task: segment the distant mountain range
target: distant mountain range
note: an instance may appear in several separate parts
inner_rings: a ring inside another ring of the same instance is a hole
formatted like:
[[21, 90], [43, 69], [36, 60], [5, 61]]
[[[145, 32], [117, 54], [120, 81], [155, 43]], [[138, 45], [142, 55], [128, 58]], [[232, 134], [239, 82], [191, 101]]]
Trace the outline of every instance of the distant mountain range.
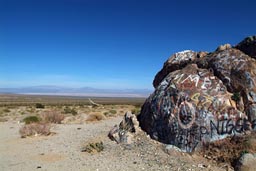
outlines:
[[0, 93], [4, 93], [5, 94], [7, 93], [16, 94], [45, 95], [55, 95], [76, 96], [86, 96], [105, 97], [145, 97], [149, 96], [152, 91], [153, 90], [145, 89], [100, 89], [88, 87], [74, 88], [63, 87], [57, 86], [30, 86], [32, 87], [12, 88], [0, 88]]

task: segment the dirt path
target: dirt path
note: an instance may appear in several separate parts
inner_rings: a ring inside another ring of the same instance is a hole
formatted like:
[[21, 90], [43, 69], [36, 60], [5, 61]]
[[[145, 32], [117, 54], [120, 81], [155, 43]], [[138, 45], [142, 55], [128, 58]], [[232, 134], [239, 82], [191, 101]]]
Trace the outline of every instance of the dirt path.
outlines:
[[[90, 170], [105, 171], [109, 170], [113, 171], [138, 170], [207, 170], [221, 170], [225, 169], [208, 165], [206, 161], [195, 156], [191, 156], [179, 153], [173, 153], [173, 155], [169, 155], [164, 152], [162, 148], [164, 146], [155, 145], [144, 139], [140, 144], [135, 147], [127, 147], [125, 148], [109, 140], [107, 136], [108, 132], [114, 125], [119, 123], [122, 119], [120, 116], [115, 118], [110, 118], [104, 121], [80, 124], [66, 124], [54, 125], [51, 131], [57, 134], [45, 137], [40, 136], [28, 138], [21, 138], [18, 132], [22, 124], [18, 124], [17, 122], [6, 122], [0, 123], [0, 170], [5, 171], [32, 171], [36, 170], [51, 171], [55, 170], [70, 171], [77, 171], [81, 170], [85, 171]], [[101, 153], [91, 154], [81, 151], [82, 145], [94, 140], [101, 140], [104, 145], [104, 149]]]

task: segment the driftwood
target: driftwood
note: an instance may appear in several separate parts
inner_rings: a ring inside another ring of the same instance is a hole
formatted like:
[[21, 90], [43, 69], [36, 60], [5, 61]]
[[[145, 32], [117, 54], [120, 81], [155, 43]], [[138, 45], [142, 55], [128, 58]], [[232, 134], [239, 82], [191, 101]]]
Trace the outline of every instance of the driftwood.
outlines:
[[89, 102], [94, 106], [97, 107], [95, 106], [99, 107], [97, 106], [102, 106], [102, 105], [94, 102], [89, 98], [88, 97]]

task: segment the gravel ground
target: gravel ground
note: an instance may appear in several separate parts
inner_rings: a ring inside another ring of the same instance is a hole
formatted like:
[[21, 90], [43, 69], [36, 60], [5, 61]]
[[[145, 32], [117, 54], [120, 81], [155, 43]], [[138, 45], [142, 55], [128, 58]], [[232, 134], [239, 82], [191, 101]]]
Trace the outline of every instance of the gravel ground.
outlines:
[[[4, 122], [0, 123], [0, 171], [32, 171], [36, 170], [49, 171], [53, 170], [72, 171], [80, 171], [78, 170], [88, 171], [92, 170], [97, 171], [105, 171], [109, 170], [113, 171], [138, 170], [187, 170], [226, 170], [226, 167], [218, 167], [205, 159], [195, 155], [190, 155], [178, 152], [174, 150], [169, 152], [169, 155], [163, 151], [164, 145], [151, 140], [146, 135], [141, 135], [133, 146], [121, 146], [109, 140], [107, 136], [108, 133], [111, 128], [122, 120], [122, 116], [111, 118], [98, 122], [93, 122], [81, 124], [65, 124], [53, 125], [51, 130], [55, 134], [48, 136], [41, 136], [25, 138], [20, 138], [19, 129], [23, 125], [13, 121]], [[102, 141], [104, 145], [104, 150], [101, 152], [92, 154], [85, 152], [81, 152], [81, 148], [86, 144], [94, 141]]]

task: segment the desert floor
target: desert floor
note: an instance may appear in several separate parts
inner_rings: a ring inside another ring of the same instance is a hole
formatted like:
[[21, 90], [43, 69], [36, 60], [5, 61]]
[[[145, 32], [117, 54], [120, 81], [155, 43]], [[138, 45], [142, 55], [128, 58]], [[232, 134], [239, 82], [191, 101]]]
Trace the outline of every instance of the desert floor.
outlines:
[[[97, 107], [93, 107], [89, 105], [69, 106], [78, 113], [74, 115], [66, 113], [62, 124], [51, 124], [51, 135], [47, 136], [33, 136], [22, 138], [19, 132], [20, 128], [26, 124], [22, 121], [25, 117], [33, 115], [39, 116], [45, 112], [51, 110], [62, 112], [68, 106], [47, 106], [43, 109], [38, 109], [33, 106], [0, 106], [0, 171], [32, 171], [37, 170], [52, 171], [56, 170], [69, 171], [90, 170], [105, 171], [109, 170], [113, 171], [138, 170], [175, 170], [179, 171], [196, 170], [226, 170], [230, 167], [226, 164], [218, 164], [208, 160], [196, 154], [186, 154], [172, 149], [167, 152], [165, 145], [152, 140], [147, 135], [141, 135], [133, 145], [127, 146], [117, 144], [109, 139], [107, 135], [110, 130], [115, 124], [119, 124], [126, 111], [136, 111], [138, 107], [131, 105], [105, 105]], [[90, 153], [80, 151], [87, 145], [94, 142], [103, 142], [104, 151]], [[87, 118], [91, 115], [102, 116], [92, 119]]]

